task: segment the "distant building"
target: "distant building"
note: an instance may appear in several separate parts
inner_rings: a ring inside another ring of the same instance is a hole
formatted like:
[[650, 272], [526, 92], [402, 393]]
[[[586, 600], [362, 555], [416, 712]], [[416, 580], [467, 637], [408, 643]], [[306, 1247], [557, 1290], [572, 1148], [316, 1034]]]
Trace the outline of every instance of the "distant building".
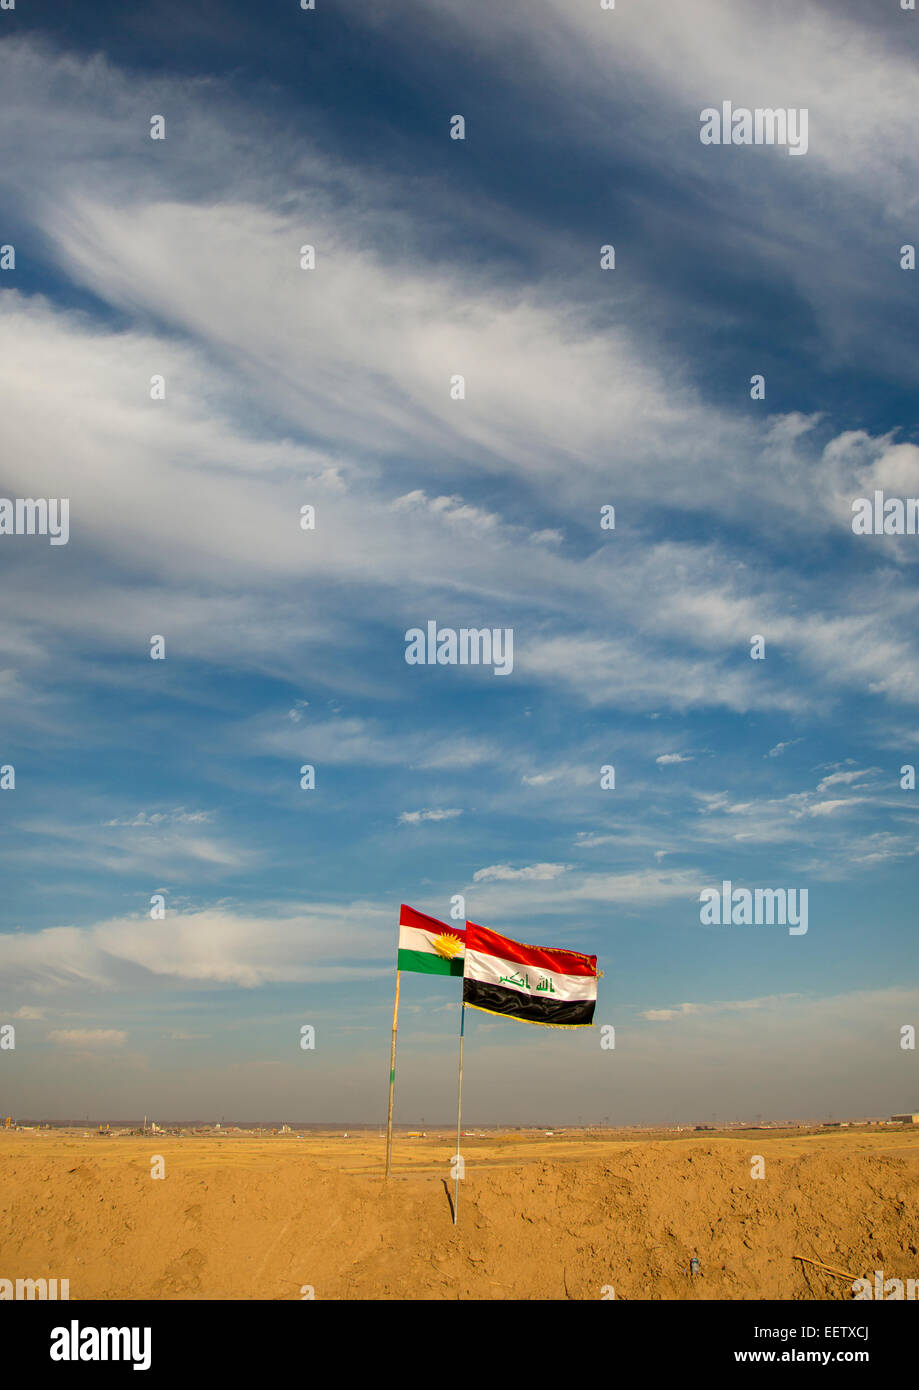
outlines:
[[899, 1114], [891, 1116], [891, 1123], [896, 1123], [911, 1124], [915, 1125], [919, 1124], [919, 1113], [908, 1113], [906, 1114]]

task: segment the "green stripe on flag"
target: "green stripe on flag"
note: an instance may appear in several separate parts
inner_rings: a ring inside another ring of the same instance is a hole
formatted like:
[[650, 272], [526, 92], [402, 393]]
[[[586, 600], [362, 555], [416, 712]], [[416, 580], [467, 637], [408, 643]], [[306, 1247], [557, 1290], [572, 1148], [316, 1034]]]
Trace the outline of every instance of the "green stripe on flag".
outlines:
[[436, 954], [410, 950], [398, 949], [398, 969], [404, 971], [462, 977], [464, 969], [462, 957], [452, 960], [445, 959]]

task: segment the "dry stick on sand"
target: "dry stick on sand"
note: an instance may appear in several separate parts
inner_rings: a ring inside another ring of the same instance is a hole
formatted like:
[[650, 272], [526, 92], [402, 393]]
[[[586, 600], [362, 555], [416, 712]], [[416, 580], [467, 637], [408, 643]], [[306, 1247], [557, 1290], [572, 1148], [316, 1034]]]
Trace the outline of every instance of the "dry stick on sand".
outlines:
[[791, 1258], [801, 1260], [833, 1273], [838, 1277], [844, 1278], [853, 1283], [861, 1277], [837, 1269], [821, 1262], [802, 1255], [795, 1254]]

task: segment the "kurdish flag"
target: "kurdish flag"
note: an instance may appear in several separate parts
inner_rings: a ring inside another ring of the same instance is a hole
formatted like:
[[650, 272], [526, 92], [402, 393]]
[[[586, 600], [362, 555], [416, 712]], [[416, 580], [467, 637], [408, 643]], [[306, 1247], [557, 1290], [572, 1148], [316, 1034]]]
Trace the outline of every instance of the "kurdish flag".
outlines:
[[453, 928], [404, 904], [400, 908], [399, 940], [397, 963], [397, 970], [462, 977], [466, 930]]
[[597, 958], [566, 950], [542, 948], [521, 944], [471, 922], [466, 922], [463, 1003], [487, 1012], [504, 1015], [522, 1021], [556, 1027], [591, 1027], [597, 996]]

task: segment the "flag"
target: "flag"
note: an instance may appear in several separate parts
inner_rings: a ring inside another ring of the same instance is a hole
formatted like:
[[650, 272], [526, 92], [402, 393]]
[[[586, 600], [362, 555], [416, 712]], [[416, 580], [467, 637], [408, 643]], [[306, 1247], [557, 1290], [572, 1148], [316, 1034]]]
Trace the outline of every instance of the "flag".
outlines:
[[597, 957], [566, 950], [542, 948], [521, 944], [468, 921], [466, 929], [463, 1001], [466, 1005], [526, 1022], [558, 1027], [591, 1026], [597, 997]]
[[430, 974], [462, 976], [465, 941], [465, 930], [453, 928], [404, 904], [400, 907], [399, 939], [397, 965], [399, 970]]

